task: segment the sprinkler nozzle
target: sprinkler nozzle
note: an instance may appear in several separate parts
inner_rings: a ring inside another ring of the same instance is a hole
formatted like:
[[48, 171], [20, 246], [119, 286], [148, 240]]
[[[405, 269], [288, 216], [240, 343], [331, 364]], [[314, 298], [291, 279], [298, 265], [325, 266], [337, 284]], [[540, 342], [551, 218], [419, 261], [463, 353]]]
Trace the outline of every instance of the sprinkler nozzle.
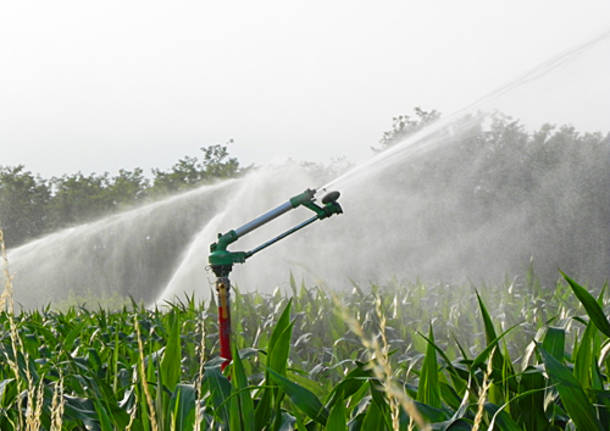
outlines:
[[336, 191], [333, 191], [328, 193], [323, 197], [321, 201], [323, 205], [323, 215], [319, 217], [321, 219], [329, 217], [336, 213], [338, 215], [343, 213], [341, 205], [337, 201], [340, 196], [340, 192]]
[[340, 196], [340, 192], [336, 191], [332, 191], [328, 193], [322, 198], [322, 203], [325, 204], [326, 204], [337, 201]]

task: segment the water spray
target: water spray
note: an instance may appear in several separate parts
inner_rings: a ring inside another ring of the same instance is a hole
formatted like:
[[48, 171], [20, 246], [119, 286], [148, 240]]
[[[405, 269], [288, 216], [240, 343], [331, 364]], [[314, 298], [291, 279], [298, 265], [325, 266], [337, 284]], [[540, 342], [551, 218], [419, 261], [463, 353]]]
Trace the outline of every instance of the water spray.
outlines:
[[[216, 277], [216, 286], [218, 302], [218, 312], [220, 355], [226, 360], [221, 364], [223, 370], [232, 358], [230, 346], [231, 323], [230, 316], [230, 284], [229, 275], [235, 263], [244, 263], [248, 258], [284, 238], [318, 220], [322, 220], [343, 212], [337, 200], [341, 194], [337, 191], [328, 192], [321, 200], [322, 206], [315, 203], [316, 190], [308, 189], [302, 193], [291, 198], [283, 204], [267, 212], [238, 228], [223, 234], [218, 233], [218, 240], [210, 245], [209, 264]], [[250, 232], [285, 213], [300, 206], [303, 206], [313, 211], [315, 215], [247, 252], [226, 250], [228, 246]]]

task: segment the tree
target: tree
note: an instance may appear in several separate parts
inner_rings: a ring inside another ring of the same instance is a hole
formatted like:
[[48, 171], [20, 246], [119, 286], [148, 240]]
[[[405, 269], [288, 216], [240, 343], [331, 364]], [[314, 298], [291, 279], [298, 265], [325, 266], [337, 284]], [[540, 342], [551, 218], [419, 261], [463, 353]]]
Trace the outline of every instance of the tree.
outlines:
[[[206, 178], [231, 178], [240, 174], [240, 169], [238, 160], [234, 157], [230, 157], [226, 145], [217, 145], [219, 144], [206, 147], [200, 147], [204, 154], [204, 157], [201, 166]], [[233, 143], [233, 139], [229, 139], [228, 144]]]
[[[157, 195], [169, 193], [187, 189], [216, 179], [224, 179], [234, 177], [242, 173], [237, 158], [229, 156], [227, 145], [216, 144], [199, 148], [203, 153], [203, 157], [201, 161], [196, 157], [185, 156], [172, 166], [171, 170], [166, 172], [159, 169], [153, 169], [153, 193]], [[232, 138], [226, 143], [229, 144], [233, 142]]]
[[117, 209], [121, 207], [136, 204], [143, 201], [147, 197], [150, 186], [150, 181], [145, 177], [142, 168], [136, 168], [132, 171], [124, 169], [120, 169], [118, 174], [112, 178], [107, 191], [110, 197], [113, 208]]
[[98, 175], [92, 173], [86, 176], [79, 172], [75, 174], [65, 175], [58, 177], [53, 177], [50, 181], [52, 186], [53, 194], [50, 205], [51, 228], [56, 228], [91, 219], [106, 213], [113, 207], [112, 200], [108, 192], [110, 182], [109, 173]]
[[430, 124], [440, 118], [440, 113], [435, 110], [428, 111], [424, 110], [419, 107], [414, 107], [415, 117], [412, 117], [408, 115], [399, 115], [392, 118], [392, 128], [388, 131], [383, 132], [382, 138], [379, 141], [379, 147], [372, 149], [377, 152], [382, 151], [420, 130], [427, 125]]
[[167, 172], [157, 169], [151, 170], [154, 176], [153, 185], [153, 190], [155, 194], [165, 194], [182, 190], [198, 184], [203, 180], [202, 173], [199, 168], [197, 158], [186, 156], [172, 166], [171, 170]]
[[31, 172], [25, 170], [24, 165], [19, 165], [15, 167], [0, 167], [0, 227], [4, 232], [7, 246], [11, 247], [39, 235], [44, 231], [47, 221], [46, 210], [51, 195], [48, 183], [38, 176], [34, 176]]

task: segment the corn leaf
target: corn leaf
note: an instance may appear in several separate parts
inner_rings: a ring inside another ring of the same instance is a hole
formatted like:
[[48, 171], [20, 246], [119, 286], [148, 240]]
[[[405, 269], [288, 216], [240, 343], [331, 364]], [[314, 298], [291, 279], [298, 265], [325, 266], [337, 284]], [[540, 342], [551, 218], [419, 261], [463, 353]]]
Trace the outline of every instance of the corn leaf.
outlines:
[[[489, 343], [483, 351], [472, 361], [471, 368], [471, 372], [474, 372], [478, 366], [481, 366], [486, 360], [488, 356], [493, 349], [497, 347], [499, 341], [515, 328], [521, 324], [519, 323], [510, 327]], [[500, 372], [502, 369], [503, 363], [501, 355], [497, 357], [500, 359]], [[500, 355], [499, 354], [496, 349], [496, 354]], [[494, 370], [496, 364], [494, 362]]]
[[548, 427], [548, 421], [545, 415], [544, 406], [544, 397], [545, 379], [543, 374], [540, 369], [529, 366], [521, 375], [519, 383], [518, 393], [522, 394], [526, 394], [517, 401], [518, 409], [517, 411], [519, 423], [524, 426], [527, 431], [534, 431], [543, 430]]
[[545, 335], [542, 341], [542, 348], [550, 354], [556, 359], [561, 362], [565, 361], [564, 360], [565, 338], [565, 330], [560, 328], [548, 327], [546, 331]]
[[590, 431], [598, 430], [602, 430], [601, 425], [596, 417], [595, 410], [593, 406], [587, 397], [582, 387], [573, 375], [571, 371], [542, 347], [538, 344], [538, 350], [542, 356], [545, 368], [553, 384], [555, 384], [564, 407], [576, 425], [578, 429]]
[[384, 422], [383, 413], [376, 402], [371, 402], [362, 421], [361, 430], [377, 430], [381, 431], [385, 429]]
[[179, 383], [176, 387], [174, 394], [172, 394], [171, 402], [174, 406], [174, 413], [175, 429], [182, 430], [192, 429], [193, 427], [195, 416], [195, 404], [196, 394], [193, 385]]
[[344, 403], [343, 399], [339, 399], [333, 406], [330, 411], [329, 414], [325, 429], [328, 431], [344, 431], [346, 428], [346, 412]]
[[272, 380], [287, 394], [295, 405], [312, 419], [324, 426], [328, 418], [328, 413], [316, 395], [305, 388], [291, 381], [282, 375], [271, 369], [268, 369]]
[[232, 348], [233, 363], [232, 370], [232, 385], [234, 390], [239, 392], [238, 395], [233, 397], [231, 404], [231, 429], [236, 429], [254, 431], [254, 405], [249, 391], [244, 389], [248, 386], [248, 382], [238, 350], [233, 343]]
[[497, 338], [493, 324], [493, 323], [485, 305], [484, 304], [478, 292], [479, 291], [475, 291], [477, 299], [483, 319], [484, 323], [486, 339], [488, 345], [490, 344]]
[[210, 392], [212, 407], [216, 406], [217, 408], [213, 412], [228, 426], [230, 417], [225, 401], [230, 396], [231, 390], [231, 384], [227, 378], [220, 372], [220, 367], [210, 367], [205, 370], [204, 377], [204, 388], [207, 388]]
[[172, 312], [169, 317], [169, 337], [161, 361], [161, 382], [170, 392], [174, 392], [176, 386], [180, 379], [181, 373], [181, 363], [182, 357], [180, 335], [180, 322], [176, 313]]
[[432, 328], [430, 324], [428, 338], [430, 341], [427, 346], [426, 352], [423, 365], [420, 374], [417, 396], [417, 400], [433, 407], [441, 407], [441, 402], [438, 375], [438, 363], [437, 363], [435, 346], [433, 345], [434, 341], [434, 336]]
[[102, 404], [100, 400], [95, 400], [95, 409], [98, 414], [98, 417], [101, 431], [114, 431], [113, 425], [111, 420], [106, 410]]
[[564, 273], [560, 272], [568, 283], [575, 295], [582, 304], [590, 318], [598, 329], [606, 336], [610, 338], [610, 323], [607, 319], [600, 305], [590, 293]]
[[590, 320], [586, 327], [575, 354], [574, 367], [574, 375], [578, 381], [582, 384], [585, 390], [591, 388], [591, 361], [594, 360], [592, 349], [593, 337], [595, 330], [594, 324]]

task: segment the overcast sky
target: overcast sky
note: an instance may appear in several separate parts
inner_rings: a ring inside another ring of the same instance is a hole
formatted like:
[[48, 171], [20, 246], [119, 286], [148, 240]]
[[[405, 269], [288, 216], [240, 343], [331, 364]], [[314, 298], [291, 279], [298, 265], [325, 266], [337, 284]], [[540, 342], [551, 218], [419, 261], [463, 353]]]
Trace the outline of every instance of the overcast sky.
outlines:
[[[12, 0], [0, 5], [0, 165], [25, 164], [28, 169], [49, 176], [78, 171], [115, 172], [119, 167], [168, 168], [181, 156], [198, 154], [198, 147], [236, 139], [229, 150], [244, 163], [263, 163], [280, 158], [321, 161], [344, 155], [355, 162], [366, 158], [395, 114], [410, 112], [415, 105], [450, 113], [557, 53], [610, 30], [610, 0], [551, 1], [313, 1], [158, 1]], [[573, 123], [578, 129], [610, 131], [610, 41], [606, 40], [552, 74], [497, 101], [497, 106], [534, 127], [544, 121]]]

